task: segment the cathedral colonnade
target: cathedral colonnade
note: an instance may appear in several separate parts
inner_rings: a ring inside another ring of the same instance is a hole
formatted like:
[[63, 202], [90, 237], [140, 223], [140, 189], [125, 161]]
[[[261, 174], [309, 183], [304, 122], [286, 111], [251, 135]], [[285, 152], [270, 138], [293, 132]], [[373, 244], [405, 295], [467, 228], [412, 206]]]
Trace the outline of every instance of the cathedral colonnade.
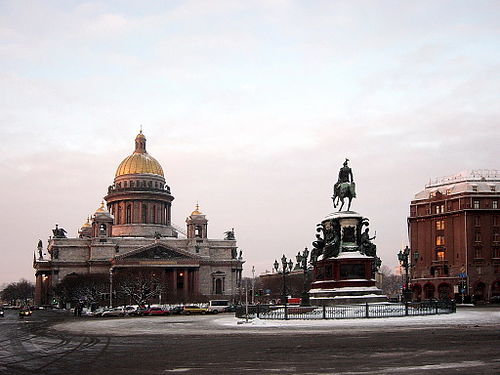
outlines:
[[143, 266], [117, 265], [109, 269], [112, 273], [113, 290], [119, 289], [120, 278], [129, 278], [135, 274], [147, 274], [151, 279], [155, 280], [162, 285], [163, 289], [157, 302], [170, 302], [187, 301], [200, 294], [199, 287], [200, 280], [199, 271], [199, 267], [187, 266], [171, 266], [166, 267], [162, 265]]

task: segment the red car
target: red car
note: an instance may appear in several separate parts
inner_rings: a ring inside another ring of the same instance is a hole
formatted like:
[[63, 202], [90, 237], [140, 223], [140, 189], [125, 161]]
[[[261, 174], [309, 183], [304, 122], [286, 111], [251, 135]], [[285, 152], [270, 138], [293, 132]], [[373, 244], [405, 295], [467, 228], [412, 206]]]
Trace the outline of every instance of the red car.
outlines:
[[143, 314], [144, 315], [156, 316], [160, 315], [165, 315], [169, 312], [167, 311], [166, 311], [160, 307], [150, 307], [150, 308], [144, 311]]

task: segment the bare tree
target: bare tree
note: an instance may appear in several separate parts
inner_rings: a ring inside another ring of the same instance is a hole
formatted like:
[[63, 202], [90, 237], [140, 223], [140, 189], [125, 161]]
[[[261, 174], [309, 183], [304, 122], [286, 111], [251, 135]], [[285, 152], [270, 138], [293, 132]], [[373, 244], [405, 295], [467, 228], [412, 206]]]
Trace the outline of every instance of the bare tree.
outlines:
[[393, 274], [391, 270], [388, 266], [383, 265], [380, 269], [380, 273], [382, 274], [382, 279], [381, 288], [385, 294], [389, 297], [396, 297], [401, 294], [402, 282], [402, 276], [400, 275]]
[[28, 304], [30, 300], [32, 300], [34, 296], [34, 292], [35, 288], [34, 284], [22, 278], [19, 282], [13, 282], [7, 285], [0, 293], [3, 300], [8, 302], [12, 305], [16, 305], [18, 302], [22, 304]]
[[81, 302], [87, 305], [96, 305], [103, 299], [103, 295], [109, 291], [109, 280], [107, 274], [77, 274], [73, 273], [66, 276], [59, 284], [55, 286], [54, 291], [55, 295], [60, 299], [62, 303], [71, 302]]
[[141, 306], [145, 305], [152, 299], [159, 297], [162, 293], [166, 291], [166, 283], [158, 277], [153, 272], [135, 271], [128, 270], [127, 272], [118, 273], [116, 277], [116, 285], [115, 287], [119, 295], [126, 300], [131, 300]]

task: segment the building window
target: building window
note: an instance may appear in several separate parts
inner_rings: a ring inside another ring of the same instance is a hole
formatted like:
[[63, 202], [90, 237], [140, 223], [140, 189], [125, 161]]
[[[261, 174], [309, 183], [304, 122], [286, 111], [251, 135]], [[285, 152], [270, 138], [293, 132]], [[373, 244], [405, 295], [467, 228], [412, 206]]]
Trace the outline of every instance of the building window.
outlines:
[[493, 248], [493, 258], [500, 258], [500, 248], [496, 247], [498, 248]]
[[498, 209], [498, 201], [496, 200], [495, 199], [492, 203], [492, 208], [494, 209]]
[[473, 207], [474, 209], [478, 209], [480, 208], [480, 204], [479, 200], [474, 200], [473, 203]]
[[493, 216], [493, 226], [496, 226], [494, 227], [498, 226], [498, 216]]
[[444, 204], [440, 205], [436, 205], [435, 208], [435, 213], [437, 214], [444, 213], [444, 206], [445, 208]]
[[472, 191], [475, 192], [479, 191], [478, 190], [478, 189], [477, 185], [473, 185], [472, 187]]
[[493, 242], [499, 242], [500, 240], [500, 234], [498, 232], [494, 232], [493, 235]]
[[202, 237], [202, 227], [197, 225], [196, 227], [195, 225], [195, 237], [200, 238]]
[[445, 259], [445, 252], [444, 250], [440, 250], [436, 252], [436, 260], [439, 261], [444, 261]]
[[213, 277], [212, 282], [212, 293], [215, 294], [220, 294], [218, 295], [224, 294], [225, 290], [225, 277], [215, 276], [217, 277]]
[[441, 246], [445, 245], [445, 240], [443, 235], [439, 235], [437, 236], [436, 237], [436, 246]]
[[473, 223], [474, 221], [474, 226], [477, 227], [481, 226], [480, 225], [480, 217], [478, 216], [474, 216]]
[[481, 259], [482, 257], [482, 248], [480, 247], [476, 247], [474, 251], [474, 257], [477, 259]]
[[481, 233], [479, 232], [475, 232], [474, 238], [475, 242], [481, 242]]
[[436, 222], [436, 230], [444, 230], [444, 225], [445, 227], [444, 220], [439, 220], [437, 221]]
[[147, 223], [148, 222], [147, 217], [148, 219], [147, 215], [148, 211], [147, 206], [143, 204], [142, 207], [142, 221], [143, 223]]
[[126, 210], [126, 224], [130, 224], [131, 222], [131, 205], [127, 205]]

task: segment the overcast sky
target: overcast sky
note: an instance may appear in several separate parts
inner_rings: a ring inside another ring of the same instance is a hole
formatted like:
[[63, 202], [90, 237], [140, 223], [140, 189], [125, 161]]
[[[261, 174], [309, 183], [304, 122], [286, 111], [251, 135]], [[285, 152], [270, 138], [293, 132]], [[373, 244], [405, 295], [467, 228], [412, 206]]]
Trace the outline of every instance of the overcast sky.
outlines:
[[148, 142], [148, 152], [161, 163], [174, 196], [173, 221], [181, 227], [197, 202], [209, 220], [209, 237], [221, 239], [224, 231], [234, 227], [239, 246], [244, 252], [246, 276], [254, 265], [257, 274], [271, 268], [275, 258], [295, 255], [314, 239], [316, 224], [332, 211], [331, 190], [345, 157], [350, 158], [359, 195], [351, 208], [369, 218], [381, 259], [393, 269], [397, 264], [397, 252], [407, 241], [406, 221], [410, 200], [433, 177], [454, 174], [463, 170], [480, 168], [499, 169], [500, 75], [500, 1], [228, 1], [41, 1], [1, 0], [0, 5], [0, 161], [2, 202], [0, 284], [24, 277], [33, 280], [32, 259], [38, 239], [46, 243], [56, 222], [72, 235], [97, 208], [113, 179], [118, 164], [133, 151], [135, 138], [141, 123]]

